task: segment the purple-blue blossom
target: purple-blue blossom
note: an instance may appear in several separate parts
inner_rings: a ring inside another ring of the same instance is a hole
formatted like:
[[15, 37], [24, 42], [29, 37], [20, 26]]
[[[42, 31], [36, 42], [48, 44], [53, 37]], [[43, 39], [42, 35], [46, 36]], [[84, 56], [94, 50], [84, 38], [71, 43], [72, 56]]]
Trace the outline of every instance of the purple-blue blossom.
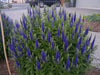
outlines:
[[42, 39], [45, 40], [45, 36], [42, 32]]
[[88, 59], [89, 61], [90, 53], [88, 53], [87, 57], [87, 61]]
[[89, 27], [87, 27], [87, 29], [85, 31], [85, 35], [87, 35], [89, 30]]
[[82, 40], [82, 35], [79, 40], [79, 44], [81, 44]]
[[69, 55], [68, 57], [67, 55], [66, 67], [67, 71], [69, 69], [70, 65]]
[[92, 50], [95, 42], [95, 38], [97, 37], [94, 37], [93, 41], [92, 41], [90, 49], [91, 48]]
[[42, 50], [42, 58], [45, 62], [46, 60], [46, 55], [44, 50]]
[[27, 48], [27, 56], [30, 57], [31, 53], [28, 47]]
[[74, 23], [76, 20], [76, 12], [74, 15]]
[[18, 49], [21, 53], [22, 51], [22, 50], [18, 44], [17, 46]]
[[51, 34], [49, 29], [48, 34], [48, 41], [50, 44], [51, 40]]
[[71, 37], [71, 39], [74, 39], [75, 30], [74, 32], [73, 30]]
[[36, 64], [38, 71], [40, 68], [40, 64], [38, 60], [36, 60]]
[[58, 27], [57, 34], [58, 37], [60, 34], [60, 27]]
[[65, 52], [68, 46], [68, 39], [66, 37], [66, 40], [64, 42], [64, 46]]
[[23, 49], [24, 47], [24, 45], [21, 41], [20, 43], [22, 47]]
[[39, 46], [37, 38], [35, 36], [35, 42], [36, 48], [39, 48]]
[[78, 52], [75, 57], [74, 63], [75, 67], [77, 67], [78, 61]]
[[64, 42], [64, 30], [62, 30], [62, 39]]
[[30, 30], [30, 35], [31, 41], [33, 38], [33, 36], [31, 31]]
[[56, 56], [56, 60], [58, 64], [59, 60], [58, 62], [59, 57], [59, 51], [57, 47]]
[[81, 33], [81, 28], [82, 30], [83, 25], [80, 25], [79, 33]]
[[16, 58], [15, 61], [18, 68], [20, 66], [18, 61], [17, 60]]
[[25, 33], [23, 31], [22, 34], [25, 39], [27, 39], [27, 37]]
[[86, 46], [86, 43], [84, 43], [81, 50], [81, 54], [83, 54], [85, 50]]

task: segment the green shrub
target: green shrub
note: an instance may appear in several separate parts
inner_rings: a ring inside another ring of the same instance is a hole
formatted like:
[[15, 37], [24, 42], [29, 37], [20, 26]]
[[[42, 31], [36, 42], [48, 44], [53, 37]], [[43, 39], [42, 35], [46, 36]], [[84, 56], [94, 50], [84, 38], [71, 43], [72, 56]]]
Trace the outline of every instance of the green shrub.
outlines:
[[3, 4], [0, 4], [0, 9], [4, 8]]
[[8, 4], [8, 7], [11, 8], [12, 6], [12, 4]]
[[100, 15], [98, 14], [91, 14], [93, 15], [89, 15], [85, 18], [89, 21], [100, 21]]
[[[4, 31], [5, 38], [5, 42], [7, 53], [7, 55], [9, 55], [8, 52], [9, 54], [8, 49], [8, 41], [10, 41], [11, 27], [11, 25], [14, 25], [9, 22], [12, 21], [8, 18], [10, 17], [8, 17], [4, 14], [2, 14], [2, 20]], [[5, 59], [4, 55], [3, 46], [2, 38], [1, 29], [1, 24], [0, 26], [0, 61]]]
[[17, 21], [13, 30], [13, 34], [12, 36], [13, 40], [9, 44], [9, 48], [13, 57], [15, 61], [17, 70], [19, 74], [20, 75], [84, 75], [86, 71], [90, 66], [92, 60], [91, 55], [95, 49], [94, 43], [95, 41], [95, 36], [94, 38], [92, 42], [91, 43], [91, 38], [92, 36], [89, 37], [88, 35], [89, 27], [84, 31], [83, 30], [84, 19], [80, 16], [77, 20], [76, 18], [76, 14], [67, 14], [65, 10], [61, 8], [58, 14], [55, 6], [54, 8], [50, 9], [44, 8], [43, 14], [42, 12], [41, 14], [40, 8], [36, 8], [28, 9], [28, 14], [27, 16], [23, 15], [22, 19], [19, 24]]

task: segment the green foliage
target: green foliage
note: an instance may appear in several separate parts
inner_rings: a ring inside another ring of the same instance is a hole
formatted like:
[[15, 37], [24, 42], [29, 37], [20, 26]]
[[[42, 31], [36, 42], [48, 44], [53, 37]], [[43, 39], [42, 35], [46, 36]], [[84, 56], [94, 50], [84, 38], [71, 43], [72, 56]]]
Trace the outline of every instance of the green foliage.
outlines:
[[91, 14], [93, 15], [89, 15], [85, 18], [89, 21], [100, 21], [100, 14]]
[[11, 8], [12, 6], [12, 4], [8, 4], [8, 7]]
[[[8, 46], [8, 41], [10, 41], [11, 28], [11, 25], [9, 21], [10, 19], [4, 14], [2, 14], [2, 20], [4, 32], [5, 38], [5, 42], [7, 54], [9, 57]], [[1, 24], [0, 26], [0, 61], [5, 59], [4, 55], [3, 46], [2, 38], [1, 29]]]
[[[19, 74], [20, 75], [84, 75], [86, 71], [89, 67], [92, 60], [91, 55], [89, 59], [88, 58], [88, 54], [93, 54], [94, 49], [95, 51], [95, 46], [93, 46], [93, 41], [91, 45], [91, 43], [89, 39], [91, 37], [87, 36], [88, 31], [88, 27], [84, 33], [83, 28], [80, 30], [81, 27], [83, 27], [84, 21], [80, 21], [84, 19], [81, 18], [81, 15], [77, 20], [76, 18], [76, 14], [71, 14], [71, 16], [69, 14], [67, 14], [65, 10], [64, 9], [60, 9], [59, 13], [57, 13], [56, 7], [52, 8], [51, 10], [47, 8], [44, 8], [44, 10], [41, 14], [40, 8], [36, 7], [37, 8], [28, 9], [28, 14], [27, 16], [23, 15], [22, 19], [19, 24], [15, 25], [14, 30], [13, 28], [13, 33], [12, 37], [13, 39], [10, 44], [9, 47], [9, 48], [14, 59], [16, 64], [17, 70]], [[83, 41], [79, 44], [76, 43], [79, 43], [79, 39], [82, 37], [81, 41]], [[43, 41], [42, 34], [44, 34], [45, 38]], [[60, 29], [59, 36], [58, 34], [58, 30]], [[54, 42], [54, 45], [52, 45], [52, 42]], [[54, 46], [54, 48], [51, 47]], [[83, 55], [82, 52], [82, 50], [83, 51]], [[68, 68], [65, 67], [68, 66]], [[44, 26], [44, 31], [43, 29]], [[31, 35], [29, 34], [32, 33]], [[77, 57], [78, 54], [78, 59]], [[64, 38], [63, 36], [64, 34]], [[65, 48], [66, 46], [66, 50]], [[44, 50], [44, 54], [43, 52]], [[84, 49], [84, 52], [83, 50]]]
[[0, 9], [4, 8], [3, 4], [0, 4]]
[[70, 2], [70, 0], [65, 0], [65, 2]]

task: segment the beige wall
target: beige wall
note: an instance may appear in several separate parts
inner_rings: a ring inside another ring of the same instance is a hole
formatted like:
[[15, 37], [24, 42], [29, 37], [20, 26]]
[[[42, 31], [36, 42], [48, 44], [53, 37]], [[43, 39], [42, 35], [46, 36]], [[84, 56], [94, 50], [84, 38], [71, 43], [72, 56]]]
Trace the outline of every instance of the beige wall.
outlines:
[[[13, 0], [16, 1], [18, 3], [25, 3], [25, 0]], [[12, 0], [9, 0], [9, 3], [12, 3]]]

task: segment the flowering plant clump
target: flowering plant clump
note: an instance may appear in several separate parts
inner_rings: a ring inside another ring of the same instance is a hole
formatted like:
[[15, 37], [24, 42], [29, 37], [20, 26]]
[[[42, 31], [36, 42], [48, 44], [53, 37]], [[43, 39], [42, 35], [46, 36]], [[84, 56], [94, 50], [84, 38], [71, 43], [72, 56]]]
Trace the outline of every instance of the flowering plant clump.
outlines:
[[90, 36], [88, 36], [89, 27], [84, 31], [82, 27], [83, 27], [84, 23], [84, 17], [80, 16], [77, 20], [76, 15], [76, 13], [72, 14], [71, 13], [67, 14], [64, 8], [60, 8], [59, 12], [58, 10], [57, 12], [56, 7], [49, 9], [48, 10], [45, 6], [44, 9], [44, 11], [41, 11], [40, 8], [36, 7], [37, 8], [28, 9], [28, 14], [27, 16], [23, 15], [22, 20], [21, 18], [20, 23], [16, 23], [14, 29], [14, 34], [11, 43], [9, 43], [9, 48], [14, 59], [16, 64], [17, 70], [20, 75], [68, 75], [81, 75], [85, 73], [87, 69], [90, 65], [92, 59], [90, 55], [92, 54], [95, 49], [94, 43], [95, 41], [95, 36], [93, 40], [91, 40], [92, 35]]
[[[8, 41], [10, 41], [11, 27], [12, 24], [13, 26], [12, 22], [13, 23], [11, 19], [8, 18], [10, 17], [7, 17], [4, 13], [0, 16], [2, 16], [2, 20], [4, 32], [5, 38], [5, 42], [7, 53], [7, 55], [9, 55], [8, 52]], [[0, 61], [4, 59], [4, 55], [3, 46], [2, 38], [1, 25], [0, 26]]]

